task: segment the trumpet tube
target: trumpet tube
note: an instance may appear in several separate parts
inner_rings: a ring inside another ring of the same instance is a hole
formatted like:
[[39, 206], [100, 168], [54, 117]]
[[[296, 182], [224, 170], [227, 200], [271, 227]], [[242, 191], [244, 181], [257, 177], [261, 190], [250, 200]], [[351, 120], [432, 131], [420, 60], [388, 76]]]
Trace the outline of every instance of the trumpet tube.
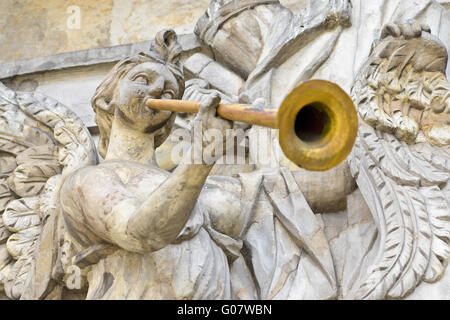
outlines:
[[[217, 113], [222, 118], [233, 121], [245, 122], [251, 124], [277, 129], [277, 118], [278, 112], [277, 108], [267, 107], [257, 107], [252, 105], [242, 104], [218, 104]], [[149, 108], [161, 110], [188, 113], [196, 113], [199, 111], [201, 103], [197, 102], [181, 100], [170, 100], [148, 99], [146, 104]]]
[[[323, 80], [310, 80], [300, 84], [285, 97], [279, 108], [269, 107], [259, 107], [243, 104], [219, 104], [217, 114], [222, 118], [271, 128], [279, 129], [279, 142], [285, 156], [295, 164], [307, 170], [320, 171], [327, 170], [337, 165], [347, 157], [355, 143], [358, 127], [358, 119], [356, 110], [352, 100], [339, 86], [331, 82]], [[166, 110], [177, 112], [198, 113], [201, 104], [197, 102], [174, 100], [148, 99], [145, 104], [151, 109]]]

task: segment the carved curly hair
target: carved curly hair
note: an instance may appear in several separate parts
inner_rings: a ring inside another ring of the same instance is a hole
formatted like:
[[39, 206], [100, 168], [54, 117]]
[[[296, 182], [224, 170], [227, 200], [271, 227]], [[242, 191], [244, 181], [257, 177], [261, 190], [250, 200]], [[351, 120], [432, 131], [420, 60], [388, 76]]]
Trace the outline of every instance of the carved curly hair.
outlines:
[[[157, 33], [151, 45], [149, 53], [139, 53], [125, 58], [117, 63], [98, 87], [91, 101], [92, 106], [96, 114], [95, 120], [99, 128], [100, 134], [100, 140], [98, 150], [101, 156], [105, 157], [108, 149], [110, 132], [116, 106], [114, 97], [118, 94], [117, 86], [121, 79], [133, 68], [137, 65], [147, 62], [153, 62], [165, 64], [175, 77], [180, 89], [178, 98], [182, 98], [184, 91], [184, 78], [182, 66], [180, 61], [181, 47], [177, 40], [177, 36], [174, 30], [170, 29], [163, 29]], [[161, 145], [169, 135], [175, 118], [175, 113], [165, 126], [157, 131], [155, 137], [155, 147]]]

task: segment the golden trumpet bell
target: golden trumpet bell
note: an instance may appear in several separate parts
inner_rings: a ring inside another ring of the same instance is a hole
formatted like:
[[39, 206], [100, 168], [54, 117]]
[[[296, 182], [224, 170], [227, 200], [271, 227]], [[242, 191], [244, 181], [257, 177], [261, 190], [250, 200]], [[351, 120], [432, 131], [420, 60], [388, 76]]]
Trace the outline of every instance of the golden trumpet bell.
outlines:
[[327, 170], [337, 165], [346, 158], [351, 151], [355, 142], [358, 129], [358, 121], [356, 109], [351, 98], [337, 85], [331, 82], [323, 80], [310, 80], [299, 85], [288, 94], [279, 108], [277, 116], [277, 128], [279, 128], [279, 141], [284, 154], [295, 164], [307, 170], [322, 171]]

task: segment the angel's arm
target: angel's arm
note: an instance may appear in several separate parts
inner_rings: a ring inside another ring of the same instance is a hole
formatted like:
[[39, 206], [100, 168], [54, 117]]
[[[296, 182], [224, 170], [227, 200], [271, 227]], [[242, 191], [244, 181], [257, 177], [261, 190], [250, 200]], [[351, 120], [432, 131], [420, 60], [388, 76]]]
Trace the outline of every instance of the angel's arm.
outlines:
[[129, 251], [136, 252], [141, 252], [158, 250], [174, 241], [189, 218], [205, 180], [211, 168], [209, 165], [180, 165], [170, 176], [143, 201], [136, 196], [121, 180], [116, 173], [106, 168], [92, 167], [78, 172], [67, 179], [62, 187], [60, 197], [63, 211], [67, 220], [71, 221], [70, 225], [83, 225], [97, 236], [104, 240], [115, 244]]
[[[76, 174], [77, 179], [71, 183], [74, 178], [70, 179], [63, 195], [63, 199], [75, 190], [79, 193], [78, 200], [72, 205], [68, 205], [69, 212], [71, 207], [79, 207], [84, 220], [79, 220], [88, 225], [91, 230], [105, 240], [112, 242], [130, 251], [153, 251], [158, 250], [175, 241], [178, 235], [189, 218], [206, 179], [212, 168], [213, 164], [192, 164], [189, 152], [183, 159], [181, 163], [165, 181], [161, 183], [156, 182], [157, 188], [150, 191], [148, 197], [142, 202], [124, 185], [118, 175], [104, 166], [87, 168]], [[203, 148], [196, 147], [191, 147], [194, 163], [203, 157], [202, 149], [209, 148], [214, 144], [221, 147], [224, 141], [204, 134], [207, 130], [213, 128], [219, 131], [225, 137], [224, 132], [232, 126], [225, 120], [216, 117], [216, 110], [221, 98], [217, 95], [212, 95], [203, 102], [194, 120], [195, 124], [200, 126], [201, 130], [193, 130], [195, 136], [194, 141], [198, 139], [202, 142]]]

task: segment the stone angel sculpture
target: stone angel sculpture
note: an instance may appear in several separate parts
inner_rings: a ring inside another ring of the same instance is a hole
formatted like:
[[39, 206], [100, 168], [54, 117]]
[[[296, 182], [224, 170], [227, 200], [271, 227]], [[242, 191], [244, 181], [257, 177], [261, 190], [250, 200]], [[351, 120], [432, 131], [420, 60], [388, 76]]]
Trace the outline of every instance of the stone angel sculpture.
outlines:
[[444, 45], [430, 33], [430, 28], [412, 21], [404, 24], [389, 24], [384, 27], [381, 39], [374, 44], [370, 55], [357, 77], [352, 90], [352, 94], [361, 119], [357, 141], [349, 161], [352, 173], [376, 223], [378, 235], [370, 249], [365, 253], [358, 271], [354, 273], [354, 281], [344, 289], [344, 297], [363, 299], [397, 299], [407, 297], [422, 282], [435, 282], [442, 278], [450, 255], [450, 159], [449, 155], [450, 135], [450, 85], [446, 77], [448, 54]]
[[35, 293], [39, 298], [54, 286], [51, 277], [50, 266], [54, 258], [53, 245], [55, 218], [55, 209], [58, 205], [58, 193], [64, 178], [79, 168], [97, 163], [97, 153], [89, 132], [80, 119], [69, 109], [52, 98], [36, 93], [14, 92], [0, 83], [0, 212], [1, 216], [0, 225], [1, 242], [0, 249], [0, 281], [7, 298], [18, 299], [25, 296], [31, 297], [30, 286], [31, 280], [38, 277], [39, 284], [35, 289], [40, 291]]
[[[116, 64], [97, 89], [92, 102], [100, 132], [99, 151], [105, 161], [98, 163], [95, 148], [87, 130], [76, 116], [54, 100], [37, 94], [15, 93], [2, 86], [1, 146], [3, 238], [1, 275], [7, 297], [14, 299], [217, 299], [335, 298], [338, 293], [331, 254], [322, 226], [313, 214], [290, 171], [278, 168], [227, 176], [209, 176], [214, 164], [193, 163], [187, 155], [171, 173], [156, 166], [155, 151], [168, 137], [175, 119], [175, 113], [150, 109], [144, 104], [147, 98], [180, 99], [183, 95], [185, 83], [180, 59], [181, 49], [174, 30], [162, 30], [157, 34], [149, 51], [125, 58]], [[233, 126], [230, 122], [216, 117], [216, 109], [220, 101], [219, 94], [209, 94], [193, 122], [200, 124], [201, 132], [213, 128], [223, 133]], [[198, 137], [205, 147], [223, 142], [204, 135]], [[79, 277], [78, 285], [71, 285], [74, 275]], [[198, 150], [193, 148], [193, 157], [198, 159]]]

